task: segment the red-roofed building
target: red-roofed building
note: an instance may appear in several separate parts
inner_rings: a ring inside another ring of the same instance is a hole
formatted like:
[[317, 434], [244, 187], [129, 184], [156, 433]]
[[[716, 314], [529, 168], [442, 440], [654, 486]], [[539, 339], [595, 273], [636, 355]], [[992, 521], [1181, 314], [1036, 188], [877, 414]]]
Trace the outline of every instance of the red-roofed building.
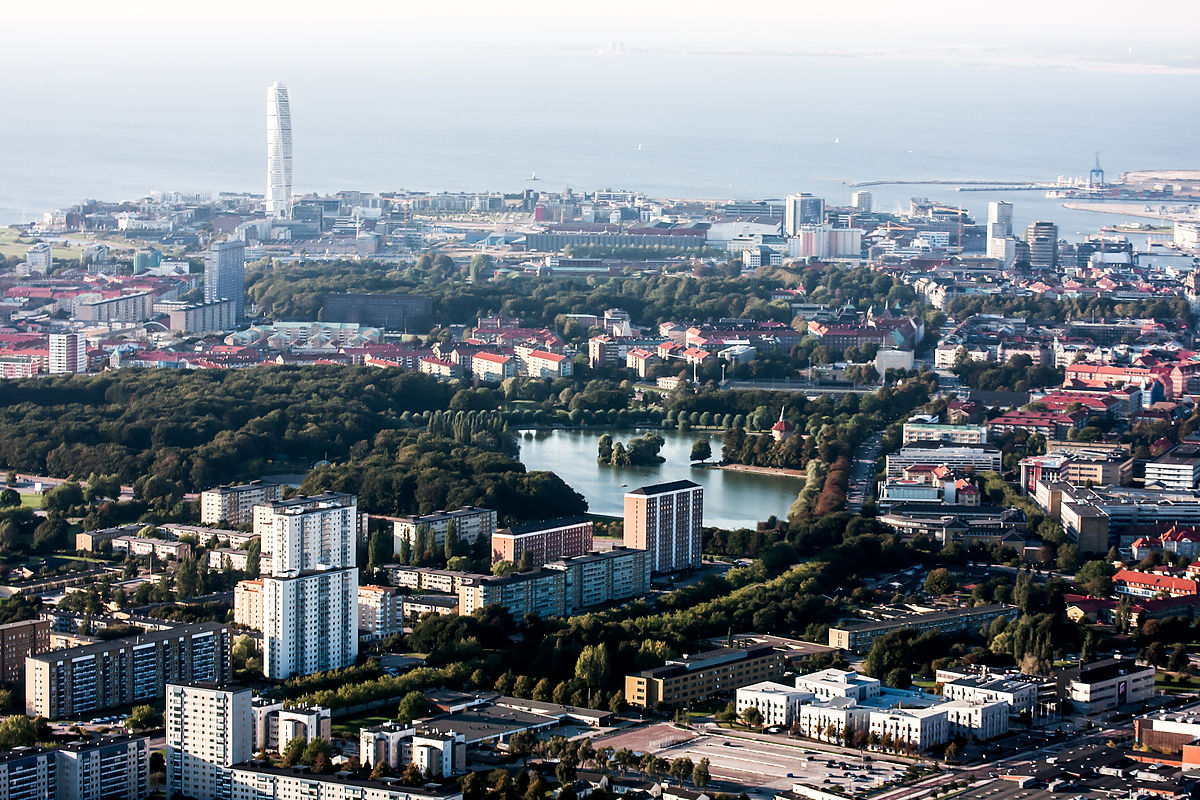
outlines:
[[1088, 415], [1085, 411], [1068, 414], [1053, 412], [1043, 412], [1012, 410], [988, 422], [989, 434], [994, 437], [999, 434], [1022, 430], [1032, 433], [1037, 433], [1049, 438], [1064, 438], [1069, 430], [1083, 427]]
[[476, 352], [471, 360], [471, 370], [473, 375], [482, 381], [496, 383], [515, 376], [517, 371], [516, 359], [511, 356], [488, 352]]
[[555, 379], [572, 376], [572, 362], [567, 356], [539, 350], [533, 350], [522, 356], [521, 348], [518, 348], [518, 354], [525, 374], [531, 377]]
[[1117, 572], [1112, 579], [1114, 588], [1117, 593], [1136, 597], [1155, 598], [1161, 595], [1173, 597], [1180, 597], [1197, 594], [1197, 581], [1189, 578], [1181, 578], [1123, 569]]
[[626, 364], [627, 368], [635, 370], [639, 377], [645, 378], [652, 366], [661, 363], [661, 359], [655, 352], [641, 348], [636, 348], [629, 350], [626, 356]]

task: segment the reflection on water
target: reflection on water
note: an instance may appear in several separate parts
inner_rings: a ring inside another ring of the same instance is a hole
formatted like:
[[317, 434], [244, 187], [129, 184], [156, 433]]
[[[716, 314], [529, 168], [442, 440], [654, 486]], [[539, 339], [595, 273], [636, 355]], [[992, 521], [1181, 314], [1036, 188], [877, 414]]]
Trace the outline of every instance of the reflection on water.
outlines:
[[[528, 469], [553, 471], [588, 500], [590, 512], [619, 516], [623, 513], [623, 493], [643, 485], [688, 478], [704, 487], [704, 524], [728, 528], [749, 527], [773, 514], [782, 518], [804, 484], [801, 479], [788, 476], [764, 475], [691, 467], [689, 460], [692, 444], [699, 439], [709, 439], [715, 459], [720, 455], [721, 437], [718, 433], [659, 431], [666, 443], [659, 454], [667, 460], [658, 466], [620, 467], [601, 466], [596, 463], [597, 441], [605, 430], [556, 430], [552, 431], [526, 431], [520, 435], [521, 459]], [[616, 440], [626, 442], [641, 435], [640, 431], [611, 432]]]

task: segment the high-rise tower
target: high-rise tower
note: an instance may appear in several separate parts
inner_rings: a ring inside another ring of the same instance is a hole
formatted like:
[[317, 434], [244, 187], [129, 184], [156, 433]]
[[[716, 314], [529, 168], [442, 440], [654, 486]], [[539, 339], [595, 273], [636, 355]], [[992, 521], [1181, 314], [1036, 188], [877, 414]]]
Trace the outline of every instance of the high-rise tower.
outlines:
[[275, 82], [267, 88], [267, 121], [266, 125], [267, 159], [266, 209], [269, 214], [286, 215], [290, 212], [293, 189], [292, 166], [292, 131], [289, 93], [285, 84]]

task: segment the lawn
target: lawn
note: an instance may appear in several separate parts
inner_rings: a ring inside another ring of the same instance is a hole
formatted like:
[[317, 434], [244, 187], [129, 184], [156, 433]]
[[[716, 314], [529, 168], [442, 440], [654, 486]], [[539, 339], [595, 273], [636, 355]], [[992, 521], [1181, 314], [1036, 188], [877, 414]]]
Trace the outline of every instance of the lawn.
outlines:
[[40, 493], [21, 493], [21, 506], [36, 509], [42, 508], [43, 495]]
[[331, 726], [332, 732], [353, 737], [357, 737], [359, 729], [363, 727], [370, 727], [380, 725], [393, 720], [391, 717], [383, 716], [365, 716], [359, 717], [346, 718], [333, 722]]

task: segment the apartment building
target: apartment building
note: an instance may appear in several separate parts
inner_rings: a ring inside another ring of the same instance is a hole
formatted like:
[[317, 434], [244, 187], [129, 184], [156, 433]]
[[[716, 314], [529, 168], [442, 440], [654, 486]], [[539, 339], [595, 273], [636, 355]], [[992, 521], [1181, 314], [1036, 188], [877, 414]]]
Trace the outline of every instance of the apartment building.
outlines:
[[582, 555], [590, 551], [593, 543], [593, 521], [581, 516], [527, 523], [498, 531], [491, 536], [492, 564], [502, 560], [518, 565], [525, 553], [529, 553], [530, 566], [540, 566], [550, 561]]
[[363, 585], [358, 587], [358, 623], [360, 634], [371, 639], [385, 638], [399, 632], [402, 620], [402, 598], [398, 596], [395, 588], [373, 585]]
[[736, 709], [739, 715], [751, 708], [757, 709], [765, 726], [782, 726], [789, 727], [798, 720], [801, 706], [814, 698], [813, 694], [784, 684], [771, 681], [764, 681], [748, 686], [738, 688], [736, 692]]
[[50, 650], [50, 620], [41, 619], [14, 622], [0, 625], [0, 682], [11, 684], [23, 684], [25, 679], [27, 658]]
[[261, 537], [263, 553], [270, 553], [270, 563], [262, 579], [262, 626], [264, 649], [264, 674], [275, 680], [353, 665], [358, 653], [358, 573], [356, 562], [359, 521], [356, 496], [338, 493], [325, 494], [254, 506], [254, 530]]
[[447, 531], [453, 527], [457, 540], [473, 544], [481, 536], [490, 539], [496, 531], [497, 516], [495, 510], [470, 506], [465, 506], [453, 511], [438, 511], [425, 515], [393, 517], [381, 517], [393, 523], [393, 553], [400, 553], [402, 541], [407, 541], [410, 548], [415, 545], [419, 530], [431, 538], [430, 545], [435, 548], [443, 548]]
[[987, 426], [940, 424], [936, 422], [910, 420], [903, 425], [902, 444], [907, 445], [916, 442], [947, 442], [962, 445], [977, 445], [987, 443]]
[[201, 522], [207, 525], [226, 524], [236, 526], [252, 524], [254, 519], [254, 505], [267, 504], [283, 499], [283, 485], [260, 480], [256, 480], [244, 484], [220, 486], [201, 492]]
[[149, 795], [149, 742], [146, 737], [131, 735], [116, 735], [60, 745], [56, 751], [57, 761], [57, 797], [67, 800], [141, 800]]
[[285, 706], [284, 701], [258, 697], [252, 700], [254, 752], [264, 751], [277, 752], [294, 738], [302, 738], [308, 741], [318, 738], [329, 740], [331, 735], [331, 710], [320, 706]]
[[599, 551], [548, 563], [545, 569], [565, 572], [564, 614], [571, 614], [578, 610], [645, 596], [650, 588], [650, 559], [646, 551], [620, 546], [615, 546], [607, 551]]
[[463, 580], [458, 592], [459, 613], [465, 616], [488, 605], [500, 605], [505, 607], [516, 620], [528, 614], [544, 617], [564, 615], [566, 607], [566, 575], [565, 571], [542, 568], [530, 571], [513, 573], [503, 576], [471, 576]]
[[624, 543], [626, 547], [645, 550], [649, 553], [651, 573], [668, 573], [698, 567], [701, 560], [701, 531], [703, 523], [703, 489], [697, 484], [687, 479], [638, 488], [624, 495]]
[[1018, 608], [1000, 603], [981, 606], [921, 611], [899, 615], [889, 619], [842, 623], [830, 627], [828, 634], [829, 646], [862, 653], [868, 652], [874, 640], [895, 630], [910, 629], [921, 631], [936, 631], [944, 634], [979, 629], [998, 617], [1017, 618]]
[[403, 620], [413, 621], [428, 613], [443, 615], [455, 615], [459, 613], [459, 602], [457, 596], [445, 595], [406, 595], [401, 598], [401, 612]]
[[154, 296], [150, 291], [124, 294], [113, 297], [101, 297], [76, 303], [73, 316], [78, 320], [89, 322], [114, 322], [137, 323], [151, 319]]
[[668, 660], [663, 666], [625, 676], [624, 696], [631, 705], [647, 709], [680, 707], [693, 702], [731, 693], [740, 687], [781, 678], [785, 668], [784, 653], [768, 645], [745, 648], [722, 648]]
[[382, 568], [388, 576], [388, 580], [397, 586], [415, 590], [439, 592], [456, 595], [465, 579], [476, 575], [467, 572], [420, 567], [396, 564], [385, 564]]
[[203, 800], [225, 800], [230, 797], [230, 767], [249, 760], [253, 754], [254, 729], [250, 688], [234, 686], [223, 686], [211, 683], [168, 684], [166, 691], [167, 794]]
[[1145, 464], [1145, 486], [1159, 485], [1168, 490], [1189, 491], [1195, 489], [1200, 481], [1200, 442], [1184, 442]]
[[230, 770], [231, 782], [230, 800], [463, 800], [462, 791], [412, 787], [393, 781], [360, 780], [337, 774], [315, 774], [308, 771], [273, 767], [264, 762], [252, 762], [235, 766]]
[[31, 716], [40, 715], [53, 720], [119, 706], [150, 702], [162, 697], [167, 683], [198, 681], [228, 682], [231, 673], [229, 631], [222, 623], [206, 622], [145, 633], [135, 636], [33, 655], [26, 659], [26, 713]]
[[565, 355], [536, 350], [531, 351], [523, 355], [518, 347], [519, 366], [522, 373], [531, 377], [554, 379], [571, 377], [573, 373], [573, 364], [570, 358]]
[[172, 541], [138, 536], [119, 536], [112, 539], [112, 551], [117, 552], [124, 552], [137, 556], [152, 555], [161, 560], [180, 560], [189, 556], [192, 552], [191, 545], [185, 542]]
[[1192, 596], [1197, 594], [1198, 581], [1190, 578], [1184, 578], [1125, 569], [1120, 569], [1112, 577], [1113, 589], [1118, 594], [1150, 599], [1161, 596], [1176, 597]]
[[505, 355], [485, 352], [475, 353], [471, 360], [471, 370], [473, 375], [480, 380], [489, 383], [498, 383], [508, 378], [516, 376], [517, 370], [517, 363], [514, 357]]
[[235, 586], [234, 593], [234, 622], [238, 625], [258, 631], [262, 631], [263, 621], [263, 579], [239, 581]]
[[418, 727], [396, 723], [360, 728], [359, 749], [361, 763], [368, 766], [384, 762], [398, 772], [413, 763], [434, 777], [449, 777], [465, 770], [466, 736], [461, 733], [439, 730], [435, 722], [429, 725]]

